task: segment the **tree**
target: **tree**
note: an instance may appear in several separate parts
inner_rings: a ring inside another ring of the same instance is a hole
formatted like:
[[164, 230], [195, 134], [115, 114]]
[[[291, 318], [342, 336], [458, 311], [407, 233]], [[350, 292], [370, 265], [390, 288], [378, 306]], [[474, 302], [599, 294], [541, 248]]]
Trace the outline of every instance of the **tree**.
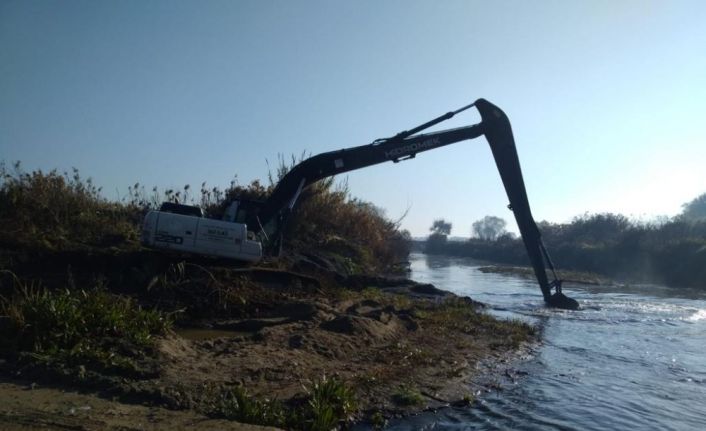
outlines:
[[433, 224], [430, 229], [433, 235], [440, 235], [447, 236], [451, 234], [452, 224], [449, 222], [447, 222], [443, 219], [434, 220]]
[[452, 224], [442, 219], [436, 219], [433, 223], [430, 229], [432, 233], [427, 240], [425, 252], [430, 253], [436, 253], [440, 251], [446, 243], [447, 237], [451, 232]]
[[591, 244], [613, 242], [617, 242], [632, 228], [632, 224], [628, 218], [620, 214], [609, 213], [587, 214], [575, 217], [567, 227], [564, 233], [564, 238], [569, 241], [577, 243], [582, 242]]
[[492, 216], [485, 216], [484, 218], [473, 223], [472, 228], [474, 235], [483, 240], [494, 241], [500, 236], [505, 233], [506, 221], [500, 217]]
[[685, 221], [691, 221], [706, 220], [706, 192], [691, 201], [682, 205], [683, 209], [681, 216]]

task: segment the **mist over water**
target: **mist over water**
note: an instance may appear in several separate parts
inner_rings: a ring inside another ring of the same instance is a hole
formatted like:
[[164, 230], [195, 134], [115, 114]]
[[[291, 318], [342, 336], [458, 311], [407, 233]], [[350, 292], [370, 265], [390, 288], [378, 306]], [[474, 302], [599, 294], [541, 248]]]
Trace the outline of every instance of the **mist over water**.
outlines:
[[480, 401], [467, 408], [452, 408], [392, 422], [389, 429], [398, 430], [432, 429], [437, 430], [551, 429], [566, 430], [644, 429], [667, 430], [702, 430], [706, 425], [706, 409], [703, 403], [706, 397], [706, 293], [692, 290], [676, 290], [658, 286], [587, 286], [566, 284], [563, 291], [581, 303], [581, 311], [552, 310], [543, 307], [541, 294], [535, 281], [495, 274], [484, 274], [476, 269], [483, 264], [470, 259], [414, 254], [412, 258], [412, 277], [421, 282], [430, 282], [441, 288], [490, 304], [491, 312], [499, 316], [524, 319], [542, 328], [543, 342], [533, 359], [518, 365], [519, 369], [528, 373], [501, 391], [480, 395]]

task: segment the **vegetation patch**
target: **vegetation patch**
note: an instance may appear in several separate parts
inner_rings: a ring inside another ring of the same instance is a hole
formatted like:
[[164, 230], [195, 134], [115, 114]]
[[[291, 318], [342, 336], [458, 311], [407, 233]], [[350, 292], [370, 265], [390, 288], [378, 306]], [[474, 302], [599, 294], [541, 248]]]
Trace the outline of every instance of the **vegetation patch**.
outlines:
[[393, 400], [397, 405], [404, 406], [416, 406], [421, 404], [424, 402], [424, 398], [422, 394], [416, 389], [411, 387], [405, 386], [401, 386], [393, 395]]
[[113, 294], [99, 286], [89, 290], [70, 288], [51, 290], [17, 281], [14, 291], [9, 298], [0, 298], [0, 312], [4, 321], [0, 330], [3, 353], [41, 362], [59, 362], [65, 365], [87, 367], [120, 373], [136, 373], [135, 363], [142, 351], [150, 346], [155, 336], [166, 334], [171, 324], [171, 318], [156, 310], [143, 309], [130, 298]]
[[69, 173], [35, 171], [30, 173], [23, 171], [18, 161], [10, 168], [0, 161], [0, 220], [4, 228], [0, 231], [0, 245], [33, 250], [64, 251], [77, 248], [119, 246], [132, 249], [137, 243], [138, 227], [143, 213], [140, 206], [109, 201], [102, 197], [100, 188], [96, 187], [90, 178], [84, 180], [76, 169]]
[[211, 414], [215, 416], [252, 424], [282, 427], [288, 429], [315, 431], [326, 431], [334, 429], [341, 424], [352, 420], [352, 416], [356, 409], [356, 403], [352, 389], [339, 379], [324, 377], [320, 380], [316, 381], [309, 387], [305, 387], [306, 396], [302, 399], [296, 400], [290, 405], [278, 401], [264, 398], [260, 399], [250, 396], [244, 388], [240, 387], [228, 389], [220, 393]]
[[498, 319], [478, 309], [477, 305], [466, 298], [453, 297], [448, 298], [438, 305], [422, 307], [418, 314], [421, 319], [437, 326], [467, 334], [482, 335], [491, 334], [496, 341], [496, 345], [506, 345], [516, 349], [523, 342], [531, 340], [536, 334], [536, 328], [522, 321], [515, 319], [506, 320]]

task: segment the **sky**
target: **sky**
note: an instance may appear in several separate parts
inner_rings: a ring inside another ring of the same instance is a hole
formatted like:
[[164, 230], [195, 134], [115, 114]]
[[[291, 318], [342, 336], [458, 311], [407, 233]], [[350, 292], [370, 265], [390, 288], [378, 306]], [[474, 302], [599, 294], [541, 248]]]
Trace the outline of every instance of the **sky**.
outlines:
[[[26, 170], [79, 169], [83, 177], [91, 177], [108, 199], [123, 199], [134, 182], [163, 189], [201, 185], [226, 187], [235, 177], [240, 184], [267, 177], [268, 167], [281, 155], [314, 154], [368, 143], [412, 127], [483, 97], [501, 107], [510, 118], [535, 219], [563, 223], [582, 213], [615, 212], [643, 219], [680, 213], [681, 205], [706, 191], [706, 1], [417, 1], [413, 0], [307, 1], [58, 1], [0, 0], [0, 159], [9, 164], [19, 159]], [[396, 164], [387, 163], [342, 175], [354, 196], [381, 206], [392, 219], [408, 213], [401, 225], [416, 236], [425, 235], [436, 217], [453, 222], [452, 235], [469, 236], [472, 222], [490, 214], [502, 217], [517, 231], [487, 142], [481, 138], [419, 154], [415, 159]], [[473, 124], [481, 119], [470, 109], [435, 130]]]

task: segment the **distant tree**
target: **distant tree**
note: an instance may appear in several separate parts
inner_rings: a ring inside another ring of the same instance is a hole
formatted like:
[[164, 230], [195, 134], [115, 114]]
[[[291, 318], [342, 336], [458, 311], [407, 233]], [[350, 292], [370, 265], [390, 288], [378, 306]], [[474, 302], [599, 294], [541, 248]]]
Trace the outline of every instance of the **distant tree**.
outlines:
[[430, 229], [433, 235], [440, 235], [447, 236], [451, 234], [452, 224], [449, 222], [447, 222], [443, 219], [436, 219], [433, 223]]
[[582, 216], [575, 217], [563, 233], [564, 239], [572, 242], [597, 243], [614, 242], [619, 241], [622, 237], [632, 226], [630, 220], [623, 215], [611, 213], [589, 214], [587, 213]]
[[447, 237], [451, 232], [452, 224], [442, 219], [436, 219], [433, 223], [430, 229], [431, 233], [427, 240], [425, 251], [429, 253], [433, 253], [440, 252], [447, 241]]
[[499, 237], [505, 233], [506, 221], [500, 217], [492, 216], [486, 216], [482, 219], [477, 221], [472, 224], [472, 230], [474, 235], [483, 240], [494, 241]]
[[516, 235], [514, 233], [510, 232], [505, 232], [503, 233], [497, 237], [497, 241], [502, 242], [511, 242], [515, 240], [516, 239]]
[[683, 209], [681, 216], [685, 221], [691, 221], [706, 220], [706, 192], [691, 201], [682, 205]]

